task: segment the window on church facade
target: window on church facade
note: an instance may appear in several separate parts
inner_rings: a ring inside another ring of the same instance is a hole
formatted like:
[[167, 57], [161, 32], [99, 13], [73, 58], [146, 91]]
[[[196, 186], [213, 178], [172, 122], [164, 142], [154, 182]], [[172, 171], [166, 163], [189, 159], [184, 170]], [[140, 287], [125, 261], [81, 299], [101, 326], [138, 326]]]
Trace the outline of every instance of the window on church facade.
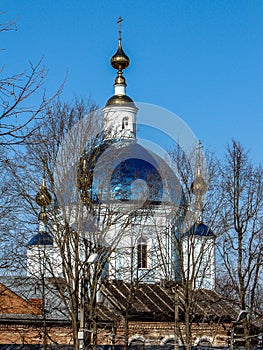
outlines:
[[128, 117], [124, 117], [122, 121], [122, 130], [128, 130], [129, 128], [129, 118]]
[[147, 268], [147, 243], [145, 239], [144, 238], [140, 238], [138, 241], [137, 248], [137, 262], [138, 268]]

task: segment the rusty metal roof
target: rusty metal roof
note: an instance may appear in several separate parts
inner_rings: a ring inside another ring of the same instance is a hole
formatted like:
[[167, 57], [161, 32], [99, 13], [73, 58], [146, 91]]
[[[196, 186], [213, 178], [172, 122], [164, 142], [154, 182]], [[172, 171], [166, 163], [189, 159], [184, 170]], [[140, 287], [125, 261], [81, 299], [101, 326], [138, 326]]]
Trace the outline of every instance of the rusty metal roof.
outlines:
[[[174, 320], [174, 316], [175, 294], [174, 289], [170, 286], [164, 286], [160, 284], [149, 284], [145, 283], [131, 284], [120, 281], [113, 281], [105, 283], [102, 287], [101, 292], [104, 297], [104, 306], [113, 309], [121, 315], [128, 313], [130, 319], [139, 320], [171, 321]], [[232, 305], [216, 292], [211, 290], [200, 289], [193, 291], [192, 297], [193, 305], [192, 307], [194, 319], [200, 319], [210, 321], [235, 319], [237, 312], [234, 306]], [[185, 298], [185, 293], [183, 288], [179, 286], [177, 289], [178, 296], [179, 318], [183, 316], [184, 312]]]

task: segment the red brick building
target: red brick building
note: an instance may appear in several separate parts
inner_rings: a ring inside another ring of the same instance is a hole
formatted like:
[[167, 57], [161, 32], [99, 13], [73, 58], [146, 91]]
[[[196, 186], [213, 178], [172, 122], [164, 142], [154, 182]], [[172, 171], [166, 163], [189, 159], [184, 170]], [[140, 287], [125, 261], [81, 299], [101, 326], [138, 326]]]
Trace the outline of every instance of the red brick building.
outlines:
[[[133, 290], [132, 301], [127, 297], [131, 295], [130, 286], [126, 283], [116, 281], [102, 286], [100, 304], [98, 304], [97, 343], [105, 346], [124, 345], [128, 326], [128, 341], [129, 345], [158, 346], [167, 346], [174, 342], [174, 296], [170, 288], [159, 285], [139, 284], [137, 290]], [[73, 345], [72, 334], [69, 319], [54, 306], [58, 304], [55, 299], [46, 293], [46, 301], [40, 298], [39, 289], [34, 280], [27, 278], [4, 278], [5, 282], [9, 284], [9, 288], [1, 282], [0, 287], [0, 344], [34, 344]], [[196, 300], [198, 312], [192, 324], [195, 345], [205, 343], [217, 347], [222, 347], [227, 345], [229, 337], [227, 332], [231, 327], [231, 316], [236, 317], [235, 310], [216, 293], [208, 290], [199, 290]], [[184, 334], [183, 314], [179, 307], [179, 323], [180, 331]], [[178, 289], [179, 298], [183, 297], [183, 291]], [[46, 303], [46, 310], [42, 309]]]

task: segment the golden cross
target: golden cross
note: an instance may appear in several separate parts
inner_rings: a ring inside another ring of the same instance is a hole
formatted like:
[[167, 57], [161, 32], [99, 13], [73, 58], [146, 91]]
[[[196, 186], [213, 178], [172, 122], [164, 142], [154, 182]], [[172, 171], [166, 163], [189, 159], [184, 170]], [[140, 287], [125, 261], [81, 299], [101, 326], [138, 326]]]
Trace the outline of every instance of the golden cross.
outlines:
[[122, 33], [121, 28], [121, 24], [123, 20], [121, 16], [118, 18], [117, 24], [118, 24], [119, 39], [120, 41], [121, 39], [121, 35]]

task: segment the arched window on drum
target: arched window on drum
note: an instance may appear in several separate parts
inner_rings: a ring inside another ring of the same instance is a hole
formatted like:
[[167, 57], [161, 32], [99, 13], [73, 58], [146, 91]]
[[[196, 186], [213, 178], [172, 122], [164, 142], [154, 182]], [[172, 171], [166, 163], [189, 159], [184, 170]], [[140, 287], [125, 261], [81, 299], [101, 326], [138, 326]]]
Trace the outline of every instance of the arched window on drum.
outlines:
[[142, 237], [138, 239], [137, 246], [137, 267], [140, 268], [147, 268], [147, 240], [144, 238]]
[[122, 121], [122, 130], [130, 130], [129, 123], [129, 119], [127, 116], [123, 118]]

